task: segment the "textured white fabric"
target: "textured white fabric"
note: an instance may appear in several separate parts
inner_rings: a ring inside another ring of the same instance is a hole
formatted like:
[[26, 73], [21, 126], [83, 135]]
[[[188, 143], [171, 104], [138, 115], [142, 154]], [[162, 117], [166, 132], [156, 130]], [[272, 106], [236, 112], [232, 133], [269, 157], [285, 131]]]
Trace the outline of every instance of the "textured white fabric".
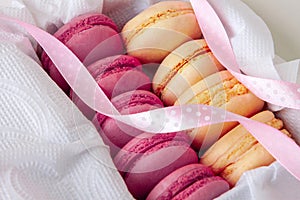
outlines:
[[299, 193], [300, 184], [298, 180], [293, 177], [276, 162], [271, 165], [272, 166], [258, 168], [254, 170], [249, 171], [243, 174], [241, 178], [235, 187], [228, 192], [223, 194], [221, 197], [217, 198], [217, 200], [276, 200], [281, 200], [286, 199], [293, 200], [300, 199], [300, 191]]
[[[132, 199], [120, 175], [114, 166], [108, 150], [92, 124], [83, 116], [68, 98], [52, 81], [40, 66], [35, 52], [37, 45], [35, 41], [27, 39], [27, 34], [22, 32], [20, 28], [12, 27], [4, 29], [0, 24], [0, 133], [0, 199], [10, 200], [25, 199], [92, 199]], [[0, 13], [5, 14], [36, 25], [45, 29], [53, 25], [57, 26], [74, 16], [88, 11], [101, 10], [100, 1], [92, 0], [76, 0], [70, 1], [52, 0], [20, 1], [12, 2], [9, 8], [0, 6]]]
[[[89, 121], [85, 119], [58, 87], [53, 83], [44, 71], [40, 68], [38, 59], [35, 53], [37, 46], [36, 42], [19, 28], [13, 26], [8, 30], [3, 28], [0, 23], [0, 163], [0, 199], [132, 199], [122, 179], [114, 167], [106, 147]], [[101, 11], [113, 18], [120, 30], [125, 23], [137, 13], [159, 0], [105, 0], [103, 7], [100, 0], [74, 0], [70, 1], [56, 0], [13, 0], [9, 8], [0, 5], [0, 13], [15, 17], [38, 26], [50, 32], [54, 32], [59, 27], [76, 15], [91, 11]], [[270, 64], [270, 59], [263, 60], [268, 56], [274, 56], [272, 40], [264, 41], [261, 37], [269, 37], [270, 33], [266, 30], [259, 38], [255, 33], [265, 27], [258, 17], [238, 0], [217, 0], [211, 1], [223, 21], [232, 25], [229, 35], [232, 39], [232, 43], [239, 62], [244, 67], [243, 71], [251, 75], [265, 75], [269, 77], [278, 78], [275, 71], [264, 68]], [[255, 200], [300, 199], [300, 182], [294, 178], [276, 162], [272, 165], [247, 172], [243, 176], [238, 185], [217, 199], [223, 200], [232, 199]], [[294, 134], [299, 130], [298, 112], [291, 109], [284, 109], [279, 113]], [[256, 30], [250, 28], [257, 23], [248, 24], [245, 22], [241, 13], [247, 13], [247, 16], [258, 23]], [[292, 69], [291, 73], [283, 75], [290, 80], [297, 80], [294, 73], [296, 69]], [[232, 7], [239, 8], [239, 12]]]

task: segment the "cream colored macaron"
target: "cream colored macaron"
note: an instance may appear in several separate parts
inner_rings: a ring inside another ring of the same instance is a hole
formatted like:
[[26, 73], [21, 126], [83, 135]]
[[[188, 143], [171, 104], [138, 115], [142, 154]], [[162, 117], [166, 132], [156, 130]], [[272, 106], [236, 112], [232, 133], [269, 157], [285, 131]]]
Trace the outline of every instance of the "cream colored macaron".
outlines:
[[[200, 161], [203, 165], [210, 166], [214, 173], [219, 174], [229, 182], [233, 187], [239, 179], [242, 174], [246, 171], [252, 169], [262, 166], [266, 166], [270, 164], [276, 160], [269, 154], [267, 150], [262, 147], [258, 142], [243, 126], [239, 125], [226, 134], [226, 135], [216, 142], [202, 157]], [[252, 117], [253, 120], [265, 123], [281, 131], [290, 136], [288, 132], [283, 128], [283, 122], [275, 117], [273, 113], [269, 111], [264, 111], [259, 113]]]
[[193, 10], [189, 2], [175, 1], [165, 1], [153, 5], [139, 14], [128, 22], [125, 25], [122, 31], [122, 35], [128, 54], [137, 58], [143, 63], [160, 63], [169, 53], [182, 44], [187, 41], [200, 38], [202, 35]]
[[173, 105], [179, 96], [185, 91], [193, 85], [209, 75], [224, 69], [224, 68], [218, 61], [214, 56], [206, 43], [207, 42], [203, 39], [189, 41], [183, 44], [177, 48], [164, 59], [157, 71], [153, 79], [153, 90], [156, 95], [160, 97], [164, 104], [168, 106]]
[[[195, 84], [181, 95], [175, 103], [175, 105], [192, 104], [202, 104], [222, 108], [225, 110], [244, 116], [249, 117], [257, 113], [262, 109], [264, 105], [264, 101], [263, 101], [257, 97], [241, 83], [231, 74], [226, 70], [219, 72], [215, 73], [209, 76]], [[213, 144], [216, 140], [237, 125], [237, 122], [228, 122], [224, 123], [220, 123], [193, 129], [187, 132], [193, 140], [193, 146], [198, 149], [202, 146], [203, 148], [208, 147]]]

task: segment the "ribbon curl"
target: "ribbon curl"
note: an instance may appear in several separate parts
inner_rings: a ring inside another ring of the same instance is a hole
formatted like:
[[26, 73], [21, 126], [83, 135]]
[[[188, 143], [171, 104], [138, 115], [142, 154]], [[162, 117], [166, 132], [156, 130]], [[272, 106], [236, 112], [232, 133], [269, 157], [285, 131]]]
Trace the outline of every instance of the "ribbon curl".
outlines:
[[[300, 147], [291, 139], [277, 130], [265, 124], [255, 121], [218, 108], [198, 104], [168, 107], [129, 115], [120, 115], [116, 108], [112, 104], [81, 62], [70, 50], [54, 37], [46, 32], [30, 24], [4, 16], [0, 16], [1, 20], [18, 24], [27, 30], [46, 52], [75, 93], [89, 106], [96, 111], [110, 117], [146, 132], [159, 133], [163, 133], [172, 132], [189, 129], [222, 122], [237, 121], [245, 127], [270, 153], [273, 157], [295, 177], [300, 181]], [[251, 77], [241, 74], [239, 67], [235, 60], [234, 54], [225, 30], [220, 20], [210, 5], [206, 0], [191, 0], [196, 15], [208, 44], [215, 55], [225, 67], [254, 93], [261, 98], [268, 102], [282, 106], [300, 109], [300, 88], [298, 85], [281, 81]], [[271, 92], [263, 93], [260, 91], [260, 87], [272, 88]], [[211, 34], [217, 29], [218, 35]], [[86, 92], [86, 85], [90, 87]], [[276, 95], [273, 93], [276, 89]]]

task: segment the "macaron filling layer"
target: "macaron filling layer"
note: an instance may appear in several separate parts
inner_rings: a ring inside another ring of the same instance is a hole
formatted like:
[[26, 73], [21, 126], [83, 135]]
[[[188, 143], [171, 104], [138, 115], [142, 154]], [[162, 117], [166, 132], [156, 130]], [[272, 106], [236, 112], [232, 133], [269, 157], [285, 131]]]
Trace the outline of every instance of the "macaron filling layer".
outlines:
[[207, 53], [211, 52], [211, 51], [208, 46], [205, 46], [201, 48], [193, 52], [193, 53], [180, 61], [172, 70], [164, 79], [158, 86], [155, 92], [161, 99], [162, 95], [162, 94], [168, 84], [174, 76], [184, 70], [188, 63], [192, 60], [197, 59], [195, 58], [200, 59], [201, 57], [201, 55], [205, 55]]
[[124, 41], [126, 45], [130, 43], [130, 41], [144, 30], [147, 28], [152, 26], [158, 22], [162, 20], [167, 20], [167, 19], [187, 14], [194, 13], [192, 8], [185, 8], [181, 9], [169, 9], [163, 12], [157, 13], [156, 15], [152, 16], [143, 23], [137, 27], [136, 27], [134, 32], [129, 35], [129, 36], [125, 38], [125, 41]]
[[68, 42], [73, 36], [74, 34], [79, 33], [83, 31], [87, 30], [95, 26], [99, 25], [108, 26], [113, 29], [117, 32], [117, 27], [115, 26], [113, 21], [107, 17], [103, 15], [99, 16], [92, 15], [92, 16], [86, 18], [82, 20], [81, 20], [65, 31], [61, 34], [57, 35], [57, 38], [64, 43]]
[[201, 92], [188, 101], [188, 104], [196, 104], [198, 103], [206, 105], [212, 105], [218, 107], [220, 107], [231, 100], [232, 98], [249, 93], [249, 90], [235, 78], [233, 77], [223, 81], [221, 84], [217, 84], [214, 86]]
[[194, 168], [179, 177], [170, 185], [166, 189], [158, 198], [157, 196], [157, 200], [167, 199], [171, 199], [175, 196], [183, 191], [187, 188], [188, 188], [196, 182], [205, 178], [214, 176], [214, 174], [209, 170], [201, 168]]

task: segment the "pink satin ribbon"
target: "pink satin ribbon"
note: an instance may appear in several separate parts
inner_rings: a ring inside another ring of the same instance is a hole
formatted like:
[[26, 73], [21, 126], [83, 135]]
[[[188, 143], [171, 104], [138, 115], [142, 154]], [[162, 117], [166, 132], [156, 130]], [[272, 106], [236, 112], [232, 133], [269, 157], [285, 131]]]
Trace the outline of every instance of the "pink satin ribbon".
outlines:
[[[120, 115], [116, 109], [112, 104], [81, 62], [68, 48], [55, 38], [46, 32], [32, 25], [4, 16], [0, 16], [1, 20], [18, 24], [27, 30], [36, 40], [46, 52], [71, 87], [82, 100], [93, 109], [100, 113], [142, 130], [146, 132], [161, 133], [173, 132], [222, 122], [237, 121], [245, 127], [274, 157], [277, 161], [300, 181], [300, 148], [294, 141], [283, 134], [279, 131], [265, 124], [213, 107], [201, 105], [193, 105], [175, 106], [129, 115]], [[192, 4], [201, 27], [208, 44], [216, 56], [225, 67], [252, 91], [261, 98], [271, 103], [286, 107], [299, 108], [299, 94], [300, 90], [298, 85], [281, 81], [272, 80], [246, 76], [240, 73], [239, 67], [235, 60], [234, 54], [225, 30], [217, 15], [207, 1], [203, 0], [191, 0]], [[212, 34], [213, 30], [217, 30], [218, 34]]]
[[265, 101], [279, 106], [292, 108], [296, 109], [300, 109], [300, 85], [294, 83], [286, 82], [280, 80], [276, 80], [266, 79], [248, 76], [243, 75], [240, 71], [240, 67], [236, 61], [234, 53], [230, 43], [229, 38], [223, 25], [218, 16], [207, 0], [190, 0], [202, 31], [206, 41], [208, 45], [214, 54], [217, 59], [241, 82], [248, 88], [257, 96]]

